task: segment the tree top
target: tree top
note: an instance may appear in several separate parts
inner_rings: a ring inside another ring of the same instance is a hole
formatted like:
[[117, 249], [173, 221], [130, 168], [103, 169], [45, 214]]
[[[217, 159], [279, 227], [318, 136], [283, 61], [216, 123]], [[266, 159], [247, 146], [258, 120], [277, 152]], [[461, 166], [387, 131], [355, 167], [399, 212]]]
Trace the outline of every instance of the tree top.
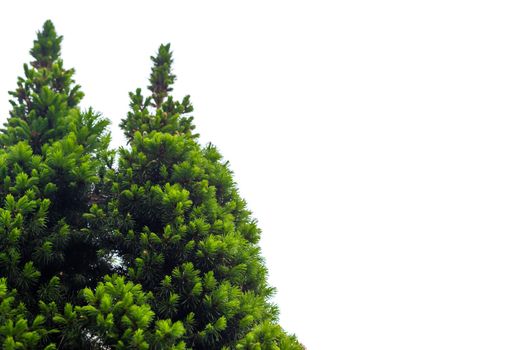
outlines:
[[50, 68], [55, 61], [59, 59], [61, 47], [60, 47], [63, 37], [57, 35], [54, 25], [51, 20], [46, 20], [41, 31], [37, 31], [37, 39], [33, 41], [33, 46], [30, 52], [31, 55], [35, 60], [31, 62], [31, 65], [36, 68]]
[[160, 45], [156, 56], [151, 56], [151, 58], [153, 65], [149, 81], [151, 85], [147, 87], [152, 93], [153, 100], [156, 108], [159, 108], [164, 100], [173, 89], [171, 86], [177, 78], [172, 72], [172, 65], [173, 61], [172, 54], [170, 50], [170, 43]]

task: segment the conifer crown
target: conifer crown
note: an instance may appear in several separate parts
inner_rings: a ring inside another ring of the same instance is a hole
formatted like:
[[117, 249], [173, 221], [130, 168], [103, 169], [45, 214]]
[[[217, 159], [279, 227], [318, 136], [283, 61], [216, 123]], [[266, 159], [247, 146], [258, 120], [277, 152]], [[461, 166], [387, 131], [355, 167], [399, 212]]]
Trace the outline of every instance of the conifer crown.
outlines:
[[267, 271], [258, 245], [260, 229], [237, 190], [231, 171], [214, 145], [199, 145], [192, 115], [193, 108], [188, 95], [179, 102], [169, 95], [176, 77], [172, 72], [173, 59], [169, 44], [161, 45], [153, 61], [146, 97], [139, 88], [130, 94], [130, 111], [120, 124], [130, 147], [120, 147], [118, 165], [113, 164], [117, 151], [109, 149], [109, 121], [92, 109], [82, 110], [77, 106], [83, 95], [73, 79], [74, 70], [64, 68], [59, 54], [62, 37], [58, 36], [51, 21], [46, 21], [31, 50], [34, 61], [24, 67], [24, 77], [18, 78], [16, 90], [11, 92], [12, 111], [0, 134], [0, 345], [5, 349], [134, 349], [301, 350], [301, 346], [294, 337], [285, 333], [277, 323], [278, 309], [269, 299], [274, 291], [267, 283]]

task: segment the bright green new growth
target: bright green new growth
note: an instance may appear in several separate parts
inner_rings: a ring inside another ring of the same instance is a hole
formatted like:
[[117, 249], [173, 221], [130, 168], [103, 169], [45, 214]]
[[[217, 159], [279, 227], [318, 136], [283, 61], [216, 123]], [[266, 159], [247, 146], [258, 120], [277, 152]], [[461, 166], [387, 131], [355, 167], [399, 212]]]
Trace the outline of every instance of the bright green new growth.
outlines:
[[114, 151], [109, 150], [108, 121], [92, 110], [82, 111], [77, 107], [83, 95], [72, 78], [74, 71], [64, 69], [60, 54], [61, 37], [56, 34], [53, 24], [47, 21], [30, 51], [34, 61], [24, 67], [25, 78], [19, 78], [11, 103], [13, 108], [0, 136], [0, 197], [4, 199], [0, 213], [0, 343], [7, 349], [303, 349], [293, 337], [288, 336], [277, 324], [277, 308], [268, 301], [274, 290], [266, 284], [266, 271], [258, 244], [260, 231], [237, 190], [230, 171], [215, 146], [200, 146], [190, 113], [193, 109], [188, 95], [179, 102], [169, 95], [176, 77], [172, 73], [173, 59], [169, 44], [161, 45], [156, 56], [152, 57], [153, 65], [146, 96], [138, 89], [130, 95], [130, 111], [121, 125], [130, 147], [119, 149], [118, 166], [113, 167]]

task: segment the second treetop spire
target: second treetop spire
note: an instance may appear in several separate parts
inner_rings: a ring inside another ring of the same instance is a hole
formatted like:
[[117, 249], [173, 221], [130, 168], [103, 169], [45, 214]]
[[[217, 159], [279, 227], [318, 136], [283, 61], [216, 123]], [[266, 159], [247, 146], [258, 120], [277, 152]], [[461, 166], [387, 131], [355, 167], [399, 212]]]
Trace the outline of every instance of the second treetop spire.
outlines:
[[172, 68], [171, 67], [173, 62], [172, 53], [170, 50], [170, 44], [168, 43], [160, 46], [156, 57], [151, 56], [151, 60], [154, 62], [149, 80], [150, 84], [148, 88], [152, 93], [155, 108], [159, 108], [164, 100], [173, 89], [171, 86], [176, 79], [175, 75], [171, 73]]
[[36, 68], [51, 68], [53, 62], [57, 60], [60, 56], [61, 44], [63, 37], [57, 35], [53, 24], [49, 19], [44, 23], [42, 31], [37, 32], [37, 38], [34, 42], [33, 48], [29, 51], [36, 61], [31, 61], [31, 65]]

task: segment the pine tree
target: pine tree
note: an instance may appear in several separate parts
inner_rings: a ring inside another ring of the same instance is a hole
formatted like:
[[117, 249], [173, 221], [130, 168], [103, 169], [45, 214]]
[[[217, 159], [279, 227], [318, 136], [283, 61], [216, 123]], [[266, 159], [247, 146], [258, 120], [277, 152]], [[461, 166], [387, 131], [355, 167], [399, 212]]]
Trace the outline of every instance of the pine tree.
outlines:
[[24, 67], [24, 77], [19, 78], [13, 95], [11, 114], [0, 133], [0, 315], [0, 344], [7, 349], [301, 349], [295, 338], [287, 335], [276, 322], [277, 308], [268, 301], [274, 290], [267, 285], [265, 268], [258, 245], [260, 232], [245, 203], [239, 196], [228, 165], [213, 145], [200, 146], [190, 113], [194, 111], [188, 95], [179, 102], [169, 95], [176, 77], [172, 73], [172, 55], [169, 45], [162, 45], [154, 58], [148, 97], [143, 96], [140, 88], [131, 94], [131, 110], [121, 124], [130, 146], [119, 150], [118, 168], [114, 168], [115, 151], [109, 149], [108, 121], [90, 108], [83, 111], [78, 107], [83, 95], [73, 78], [74, 70], [64, 68], [60, 53], [62, 39], [50, 21], [46, 21], [30, 51], [34, 61]]
[[[0, 210], [0, 268], [3, 284], [12, 297], [17, 296], [21, 311], [20, 320], [28, 319], [36, 327], [44, 322], [50, 327], [52, 315], [47, 319], [40, 314], [45, 308], [57, 311], [69, 301], [76, 301], [78, 292], [83, 288], [96, 285], [105, 273], [110, 272], [111, 265], [100, 252], [99, 239], [91, 235], [82, 216], [89, 206], [90, 197], [103, 173], [102, 159], [111, 154], [106, 150], [110, 140], [105, 130], [109, 123], [91, 110], [81, 112], [78, 105], [83, 95], [72, 78], [74, 70], [64, 68], [60, 55], [61, 36], [57, 35], [51, 22], [47, 21], [37, 37], [30, 52], [33, 58], [31, 65], [24, 65], [24, 78], [19, 78], [16, 91], [9, 92], [13, 97], [10, 115], [0, 136], [0, 196], [3, 206]], [[19, 345], [17, 338], [9, 337], [6, 332], [1, 332], [5, 348], [36, 348], [43, 332], [35, 333], [32, 345]], [[57, 330], [51, 327], [42, 341], [52, 342], [59, 337]], [[7, 320], [1, 324], [9, 329], [11, 321]], [[24, 337], [14, 330], [20, 339]]]
[[168, 45], [161, 45], [156, 56], [152, 57], [153, 66], [149, 81], [149, 96], [143, 96], [141, 89], [129, 94], [131, 110], [121, 124], [131, 149], [121, 149], [118, 170], [111, 183], [115, 199], [112, 206], [118, 213], [120, 224], [116, 245], [130, 279], [154, 294], [153, 310], [161, 317], [182, 320], [186, 329], [185, 339], [189, 348], [196, 349], [302, 349], [293, 338], [287, 336], [276, 323], [278, 309], [268, 301], [274, 290], [267, 285], [266, 271], [258, 244], [260, 231], [238, 192], [228, 165], [213, 145], [200, 146], [194, 130], [193, 118], [187, 114], [194, 111], [188, 95], [178, 102], [169, 94], [176, 77], [171, 74], [172, 54]]
[[66, 70], [60, 57], [60, 45], [63, 37], [57, 35], [51, 22], [47, 21], [39, 33], [30, 52], [34, 59], [30, 66], [24, 65], [25, 78], [18, 78], [17, 90], [9, 93], [15, 98], [11, 102], [13, 108], [0, 136], [0, 178], [4, 180], [0, 187], [0, 194], [4, 201], [2, 212], [4, 231], [12, 233], [10, 239], [3, 241], [0, 256], [0, 266], [10, 286], [16, 287], [29, 309], [34, 309], [40, 296], [51, 301], [60, 301], [59, 295], [66, 294], [74, 297], [81, 288], [94, 285], [106, 273], [110, 271], [111, 264], [99, 255], [98, 238], [91, 235], [82, 216], [89, 206], [90, 199], [104, 171], [103, 159], [112, 154], [107, 150], [109, 139], [106, 129], [110, 122], [91, 110], [81, 112], [78, 106], [83, 94], [72, 78], [74, 70]]

